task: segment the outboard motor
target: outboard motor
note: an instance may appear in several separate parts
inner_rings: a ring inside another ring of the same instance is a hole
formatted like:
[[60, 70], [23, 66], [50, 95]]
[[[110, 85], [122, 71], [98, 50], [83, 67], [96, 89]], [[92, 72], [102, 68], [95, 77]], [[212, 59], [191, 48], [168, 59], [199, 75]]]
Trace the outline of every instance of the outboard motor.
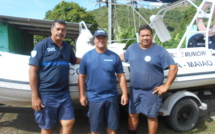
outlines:
[[[188, 48], [197, 47], [205, 47], [205, 36], [202, 34], [196, 34], [192, 36], [191, 36], [189, 40], [188, 41], [188, 47], [187, 45]], [[208, 41], [209, 43], [209, 49], [211, 49], [215, 50], [215, 35], [211, 36], [210, 36]]]

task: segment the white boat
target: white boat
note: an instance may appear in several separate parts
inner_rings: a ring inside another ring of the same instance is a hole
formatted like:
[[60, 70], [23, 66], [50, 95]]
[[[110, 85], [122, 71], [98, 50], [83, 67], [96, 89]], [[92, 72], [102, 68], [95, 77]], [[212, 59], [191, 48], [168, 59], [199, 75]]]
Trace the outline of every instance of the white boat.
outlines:
[[[179, 89], [183, 89], [207, 85], [211, 85], [215, 84], [215, 56], [212, 55], [212, 51], [207, 49], [197, 48], [191, 48], [187, 49], [180, 49], [180, 52], [176, 49], [169, 49], [168, 51], [176, 56], [174, 59], [177, 62], [179, 69], [177, 76], [173, 84], [170, 89], [173, 90]], [[16, 54], [12, 54], [4, 52], [0, 52], [0, 64], [1, 62], [0, 71], [0, 101], [2, 104], [15, 105], [29, 105], [31, 102], [31, 93], [29, 84], [28, 71], [29, 68], [28, 63], [30, 57]], [[77, 85], [79, 65], [70, 65], [70, 82], [69, 84], [70, 88], [70, 92], [73, 99], [78, 99], [78, 89]], [[127, 81], [127, 85], [129, 88], [129, 64], [123, 62], [123, 65]], [[165, 76], [169, 73], [165, 70]]]
[[[215, 59], [214, 50], [207, 47], [208, 45], [204, 47], [180, 48], [180, 45], [184, 42], [181, 42], [178, 48], [171, 49], [167, 49], [174, 59], [178, 65], [179, 69], [177, 76], [170, 90], [170, 91], [175, 90], [187, 89], [187, 88], [203, 86], [210, 85], [215, 85]], [[29, 84], [28, 71], [29, 67], [28, 63], [30, 58], [31, 57], [17, 54], [13, 54], [5, 52], [0, 52], [0, 103], [4, 104], [13, 105], [31, 105], [31, 92]], [[77, 84], [79, 65], [71, 65], [69, 75], [70, 80], [69, 84], [70, 88], [70, 92], [73, 99], [78, 99], [78, 89]], [[123, 65], [127, 81], [127, 86], [129, 87], [129, 63], [123, 63]], [[193, 25], [193, 23], [200, 13], [199, 9], [196, 16], [194, 16], [193, 20], [190, 25]], [[151, 24], [156, 29], [156, 23], [160, 20], [156, 21], [152, 20]], [[214, 11], [215, 2], [212, 0], [211, 1]], [[197, 8], [201, 9], [204, 3]], [[209, 32], [210, 27], [204, 30]], [[168, 70], [164, 72], [166, 77]], [[206, 44], [208, 44], [208, 40], [206, 39]], [[158, 23], [159, 27], [162, 23]], [[206, 32], [206, 37], [209, 35]], [[188, 27], [188, 32], [190, 31]], [[183, 0], [181, 1], [187, 1]]]

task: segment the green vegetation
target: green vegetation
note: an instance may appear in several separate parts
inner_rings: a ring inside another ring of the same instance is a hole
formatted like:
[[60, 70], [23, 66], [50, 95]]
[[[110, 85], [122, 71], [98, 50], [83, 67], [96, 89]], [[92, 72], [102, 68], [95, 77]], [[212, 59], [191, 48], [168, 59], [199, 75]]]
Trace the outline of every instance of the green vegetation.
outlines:
[[[172, 38], [171, 40], [163, 43], [162, 44], [157, 37], [155, 40], [155, 42], [162, 46], [166, 48], [176, 48], [186, 30], [187, 25], [189, 24], [193, 17], [196, 11], [196, 9], [191, 5], [187, 5], [189, 6], [182, 6], [168, 11], [165, 15], [163, 20], [166, 26], [169, 31]], [[136, 38], [135, 32], [136, 34], [138, 31], [139, 26], [146, 24], [136, 13], [134, 13], [132, 8], [128, 6], [122, 5], [114, 5], [113, 8], [113, 19], [114, 21], [112, 25], [113, 25], [114, 29], [114, 40], [127, 39]], [[108, 28], [108, 7], [104, 6], [99, 9], [97, 9], [90, 12], [94, 14], [96, 22], [98, 23], [99, 27], [107, 30]], [[160, 8], [149, 9], [147, 8], [136, 8], [137, 12], [146, 19], [146, 21], [150, 23], [149, 19], [151, 15], [155, 15], [162, 7]], [[130, 44], [131, 44], [137, 41], [135, 40], [130, 40], [128, 41], [119, 41], [126, 43], [127, 48]], [[200, 0], [195, 3], [200, 4]]]
[[[68, 2], [62, 1], [57, 5], [55, 6], [53, 10], [50, 10], [46, 12], [45, 19], [50, 20], [61, 19], [68, 22], [76, 22], [78, 23], [82, 21], [85, 21], [85, 23], [92, 24], [90, 28], [88, 28], [92, 31], [96, 30], [98, 26], [97, 22], [96, 22], [93, 14], [89, 12], [85, 11], [87, 10], [81, 7], [76, 3], [72, 2]], [[34, 38], [34, 44], [38, 44], [37, 43], [45, 38], [47, 38], [46, 37], [35, 35]], [[64, 39], [74, 46], [75, 44], [75, 42], [70, 39]]]
[[[51, 20], [58, 19], [62, 19], [69, 22], [79, 22], [84, 21], [87, 23], [93, 25], [89, 28], [93, 34], [95, 29], [102, 28], [108, 31], [108, 9], [106, 5], [98, 9], [88, 12], [77, 4], [73, 2], [68, 2], [62, 1], [57, 5], [53, 9], [46, 12], [45, 19], [49, 19]], [[146, 24], [139, 16], [135, 13], [131, 7], [123, 5], [113, 5], [113, 16], [114, 40], [118, 40], [116, 42], [122, 43], [126, 43], [126, 48], [131, 44], [136, 42], [136, 34], [140, 26]], [[173, 9], [169, 10], [165, 15], [163, 19], [164, 22], [171, 35], [172, 39], [169, 41], [162, 43], [160, 41], [156, 36], [155, 42], [160, 45], [166, 48], [176, 48], [186, 30], [187, 25], [189, 24], [195, 14], [196, 10], [191, 4], [187, 6], [183, 6]], [[150, 23], [149, 19], [151, 15], [155, 15], [161, 8], [155, 8], [151, 9], [142, 7], [143, 8], [139, 8], [135, 7], [138, 13], [145, 18], [148, 23]], [[35, 36], [34, 41], [35, 44], [46, 37]], [[75, 45], [75, 42], [69, 39], [65, 39], [73, 45]], [[198, 0], [195, 2], [199, 5], [201, 0]], [[127, 40], [121, 40], [123, 39], [129, 39]], [[184, 43], [182, 47], [185, 47]]]
[[82, 21], [86, 21], [84, 22], [87, 23], [92, 24], [91, 29], [92, 30], [98, 29], [97, 28], [98, 25], [94, 18], [93, 14], [89, 12], [85, 11], [87, 10], [81, 7], [76, 3], [72, 2], [68, 2], [62, 1], [57, 5], [56, 5], [54, 9], [51, 11], [47, 11], [46, 14], [45, 19], [53, 20], [57, 19], [61, 19], [68, 22], [76, 22], [78, 23]]

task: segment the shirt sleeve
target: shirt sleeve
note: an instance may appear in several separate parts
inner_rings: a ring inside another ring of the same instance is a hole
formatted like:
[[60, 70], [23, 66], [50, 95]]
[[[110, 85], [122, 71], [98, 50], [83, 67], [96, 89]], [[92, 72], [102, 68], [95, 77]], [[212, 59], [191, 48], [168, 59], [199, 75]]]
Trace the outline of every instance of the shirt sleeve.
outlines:
[[77, 59], [74, 52], [73, 53], [72, 46], [70, 44], [71, 48], [70, 46], [71, 50], [70, 48], [70, 62], [71, 64], [75, 64]]
[[116, 73], [124, 73], [124, 72], [123, 68], [122, 63], [119, 56], [117, 54], [116, 61], [117, 65], [116, 66]]
[[168, 67], [169, 66], [175, 64], [176, 64], [174, 60], [166, 49], [164, 49], [161, 59], [162, 67], [165, 71], [167, 69]]
[[29, 61], [29, 65], [34, 65], [39, 67], [41, 65], [43, 57], [43, 53], [44, 51], [42, 47], [42, 42], [39, 42], [34, 48], [31, 52], [30, 60]]
[[87, 65], [86, 60], [86, 56], [84, 55], [80, 63], [79, 70], [79, 74], [87, 74], [87, 68], [86, 63]]
[[130, 45], [124, 53], [124, 58], [125, 62], [128, 62], [129, 60], [129, 56], [131, 45]]

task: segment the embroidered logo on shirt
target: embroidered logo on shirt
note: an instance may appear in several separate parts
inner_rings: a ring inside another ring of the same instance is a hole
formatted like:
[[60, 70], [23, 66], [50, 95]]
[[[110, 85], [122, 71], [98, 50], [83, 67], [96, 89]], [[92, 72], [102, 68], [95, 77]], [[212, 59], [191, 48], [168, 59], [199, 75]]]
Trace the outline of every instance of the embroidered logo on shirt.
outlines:
[[111, 59], [104, 59], [104, 61], [114, 61]]
[[147, 62], [148, 62], [152, 59], [151, 58], [150, 56], [146, 56], [144, 60]]
[[34, 50], [32, 51], [31, 52], [31, 56], [34, 57], [36, 56], [37, 52], [38, 51]]
[[54, 47], [50, 48], [47, 48], [47, 51], [50, 52], [52, 51], [56, 51]]

